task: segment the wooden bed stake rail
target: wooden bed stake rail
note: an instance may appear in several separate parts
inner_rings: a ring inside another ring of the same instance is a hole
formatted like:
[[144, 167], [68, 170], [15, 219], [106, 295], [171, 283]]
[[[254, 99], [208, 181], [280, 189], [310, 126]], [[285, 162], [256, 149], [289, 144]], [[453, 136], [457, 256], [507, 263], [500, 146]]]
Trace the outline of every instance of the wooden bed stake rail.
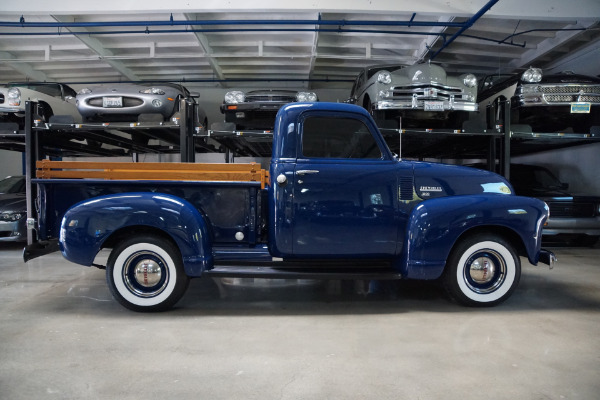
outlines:
[[149, 163], [62, 161], [39, 160], [36, 164], [36, 178], [49, 179], [53, 178], [66, 179], [96, 179], [119, 180], [159, 180], [192, 181], [260, 182], [263, 189], [269, 184], [269, 174], [267, 170], [261, 169], [259, 164], [254, 163], [242, 164], [212, 163]]

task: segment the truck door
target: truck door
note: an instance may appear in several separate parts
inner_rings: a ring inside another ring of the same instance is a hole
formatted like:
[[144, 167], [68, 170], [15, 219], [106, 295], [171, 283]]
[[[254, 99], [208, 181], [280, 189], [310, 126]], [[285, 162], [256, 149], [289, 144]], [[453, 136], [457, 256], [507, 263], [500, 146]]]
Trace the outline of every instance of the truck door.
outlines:
[[335, 116], [319, 114], [309, 114], [302, 119], [297, 162], [295, 168], [293, 187], [293, 251], [295, 255], [332, 256], [363, 256], [374, 257], [395, 254], [398, 238], [397, 204], [398, 200], [398, 162], [391, 157], [387, 149], [368, 128], [368, 120], [359, 116]]

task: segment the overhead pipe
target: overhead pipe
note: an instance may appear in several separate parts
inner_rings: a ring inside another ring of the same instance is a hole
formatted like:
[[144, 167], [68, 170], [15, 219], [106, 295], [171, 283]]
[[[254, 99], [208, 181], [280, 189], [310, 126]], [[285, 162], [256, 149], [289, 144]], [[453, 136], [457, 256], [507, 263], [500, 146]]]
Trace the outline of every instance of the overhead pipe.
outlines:
[[464, 26], [458, 31], [448, 40], [444, 40], [442, 47], [435, 52], [429, 59], [432, 60], [441, 52], [464, 32], [468, 29], [488, 11], [492, 6], [496, 4], [499, 0], [490, 0], [484, 7], [480, 9], [477, 13], [464, 23]]
[[323, 25], [346, 26], [408, 26], [431, 27], [462, 27], [465, 23], [455, 22], [421, 21], [414, 21], [414, 13], [410, 21], [352, 20], [325, 20], [321, 19], [313, 20], [180, 20], [182, 21], [171, 19], [168, 21], [118, 21], [96, 22], [26, 22], [23, 15], [19, 22], [4, 21], [0, 21], [0, 27], [20, 27], [24, 28], [33, 27], [58, 28], [95, 27], [140, 26], [190, 26], [201, 25], [205, 26], [224, 25]]

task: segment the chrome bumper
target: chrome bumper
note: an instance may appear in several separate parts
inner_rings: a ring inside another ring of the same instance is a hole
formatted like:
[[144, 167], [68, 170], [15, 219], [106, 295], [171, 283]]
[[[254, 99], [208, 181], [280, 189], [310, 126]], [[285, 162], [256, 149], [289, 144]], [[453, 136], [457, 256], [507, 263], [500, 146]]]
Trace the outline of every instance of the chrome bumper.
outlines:
[[540, 250], [539, 262], [549, 265], [549, 269], [553, 269], [558, 260], [554, 253], [550, 251], [543, 249]]

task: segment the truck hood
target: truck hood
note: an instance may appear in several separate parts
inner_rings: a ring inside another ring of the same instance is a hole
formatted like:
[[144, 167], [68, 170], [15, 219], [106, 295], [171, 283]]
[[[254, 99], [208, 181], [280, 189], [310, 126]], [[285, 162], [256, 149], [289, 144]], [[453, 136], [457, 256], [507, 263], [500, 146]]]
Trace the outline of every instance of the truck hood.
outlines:
[[500, 175], [488, 171], [467, 167], [442, 164], [414, 162], [414, 179], [415, 191], [419, 197], [425, 199], [449, 196], [483, 194], [490, 194], [509, 195], [514, 194], [514, 190], [508, 181]]

